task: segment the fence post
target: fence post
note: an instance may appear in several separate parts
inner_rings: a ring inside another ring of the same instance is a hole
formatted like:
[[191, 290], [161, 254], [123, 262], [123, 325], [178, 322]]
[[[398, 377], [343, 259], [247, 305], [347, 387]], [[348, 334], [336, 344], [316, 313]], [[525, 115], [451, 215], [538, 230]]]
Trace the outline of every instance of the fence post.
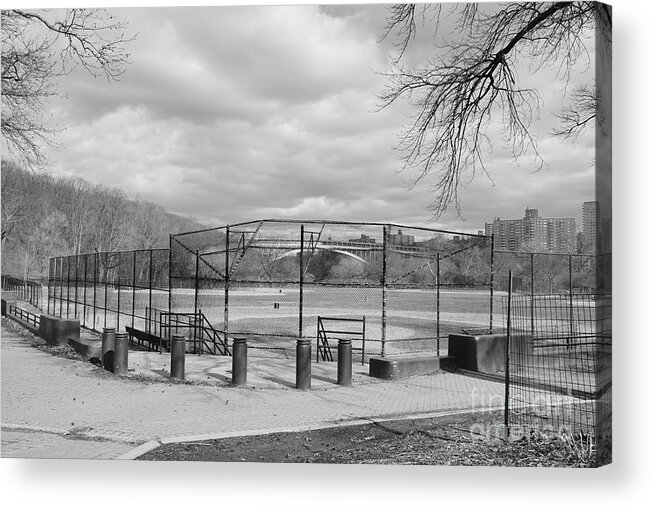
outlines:
[[362, 352], [361, 350], [362, 356], [362, 365], [366, 364], [365, 363], [365, 352], [366, 332], [366, 318], [364, 314], [363, 316], [362, 339]]
[[[48, 270], [48, 293], [47, 310], [47, 314], [51, 315], [50, 310], [50, 300], [52, 299], [53, 273], [53, 268], [52, 270], [53, 265], [52, 258], [50, 258]], [[4, 284], [4, 280], [3, 278], [3, 282]]]
[[200, 256], [198, 248], [195, 253], [196, 257], [195, 262], [195, 283], [194, 306], [194, 310], [192, 331], [193, 343], [193, 350], [195, 354], [197, 351], [197, 328], [198, 324], [197, 320], [198, 310], [199, 284], [199, 266]]
[[66, 278], [67, 276], [66, 289], [66, 318], [69, 318], [70, 300], [70, 256], [68, 256], [67, 259], [67, 273]]
[[572, 268], [572, 256], [570, 253], [569, 258], [569, 303], [570, 331], [570, 335], [568, 339], [568, 347], [571, 341], [573, 341], [574, 335], [573, 309], [573, 291], [572, 284], [573, 286], [572, 273], [573, 275]]
[[131, 327], [134, 328], [135, 326], [135, 311], [136, 289], [136, 270], [137, 256], [137, 252], [138, 251], [134, 250], [133, 255], [132, 281], [132, 312]]
[[440, 354], [440, 252], [437, 252], [436, 257], [436, 325], [437, 347], [437, 356], [441, 355]]
[[318, 364], [319, 360], [320, 347], [321, 337], [320, 333], [321, 325], [321, 316], [317, 316], [317, 323], [316, 334], [317, 338], [316, 357], [316, 361]]
[[300, 229], [301, 237], [300, 241], [299, 264], [299, 320], [298, 325], [299, 323], [298, 336], [300, 340], [303, 336], [303, 289], [304, 277], [303, 268], [304, 246], [304, 226], [302, 223]]
[[108, 263], [108, 256], [105, 255], [106, 261], [105, 260], [104, 273], [104, 303], [103, 307], [104, 311], [104, 326], [108, 325], [107, 324], [108, 297], [108, 269], [106, 266]]
[[494, 234], [491, 234], [490, 257], [490, 309], [489, 334], [492, 334], [493, 330], [493, 323], [494, 315], [493, 317], [494, 309], [494, 256], [495, 252], [494, 247]]
[[505, 393], [504, 400], [505, 398], [504, 417], [505, 439], [508, 440], [510, 431], [509, 426], [509, 405], [510, 383], [510, 354], [511, 320], [511, 309], [512, 287], [512, 272], [509, 270], [507, 310], [507, 329], [505, 343]]
[[[152, 304], [153, 279], [153, 250], [149, 248], [149, 268], [148, 279], [149, 277], [148, 286], [148, 305], [151, 313]], [[162, 353], [162, 347], [159, 346], [159, 352]], [[171, 290], [170, 293], [171, 295]], [[151, 329], [151, 324], [150, 327]]]
[[84, 326], [86, 326], [86, 319], [87, 297], [87, 261], [88, 255], [84, 254], [84, 286], [83, 295], [84, 299], [83, 312], [83, 318]]
[[64, 283], [63, 274], [63, 261], [64, 257], [62, 256], [60, 260], [60, 277], [59, 304], [59, 318], [62, 318], [63, 314], [63, 281]]
[[382, 271], [382, 314], [381, 337], [381, 357], [385, 357], [386, 337], [386, 282], [387, 260], [387, 244], [388, 234], [387, 227], [389, 226], [383, 225], [383, 248]]
[[[120, 320], [121, 292], [121, 288], [120, 271], [118, 268], [117, 287], [117, 316], [116, 329], [118, 329], [119, 331], [120, 325]], [[121, 265], [121, 260], [120, 258], [120, 264], [118, 265]], [[120, 257], [121, 259], [121, 254]]]
[[96, 330], [97, 317], [96, 312], [97, 314], [97, 298], [96, 300], [97, 292], [98, 265], [98, 253], [96, 250], [95, 255], [94, 269], [93, 284], [93, 325], [92, 330]]
[[229, 271], [230, 263], [230, 226], [226, 225], [225, 252], [225, 259], [224, 282], [224, 340], [226, 349], [228, 348], [229, 326], [229, 297], [230, 275]]
[[534, 286], [534, 253], [530, 253], [530, 281], [531, 285], [530, 294], [530, 311], [531, 337], [533, 341], [535, 330], [535, 323], [534, 325], [535, 316], [534, 303], [535, 305]]
[[79, 279], [78, 281], [79, 261], [79, 255], [75, 255], [75, 295], [74, 314], [74, 318], [76, 319], [78, 315], [78, 285]]
[[[172, 297], [173, 281], [172, 283], [173, 277], [173, 268], [172, 245], [172, 240], [173, 238], [171, 234], [169, 236], [168, 265], [168, 313], [171, 313], [172, 309]], [[151, 290], [150, 292], [150, 299], [151, 297]]]

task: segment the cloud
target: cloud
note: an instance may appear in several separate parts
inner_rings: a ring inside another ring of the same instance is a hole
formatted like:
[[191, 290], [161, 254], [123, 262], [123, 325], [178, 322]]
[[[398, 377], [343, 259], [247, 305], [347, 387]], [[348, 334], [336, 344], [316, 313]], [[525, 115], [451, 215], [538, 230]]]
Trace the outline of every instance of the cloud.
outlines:
[[[171, 211], [226, 223], [273, 217], [365, 221], [383, 221], [475, 231], [495, 216], [520, 217], [525, 206], [540, 207], [542, 216], [576, 216], [592, 185], [594, 148], [590, 135], [567, 145], [549, 136], [562, 96], [563, 88], [546, 74], [531, 78], [543, 90], [544, 108], [533, 128], [547, 166], [536, 174], [531, 156], [521, 158], [519, 167], [501, 145], [499, 124], [491, 126], [495, 147], [486, 164], [495, 185], [481, 173], [462, 189], [463, 221], [453, 209], [435, 223], [426, 207], [434, 199], [427, 189], [427, 180], [410, 190], [416, 171], [401, 172], [400, 153], [394, 150], [407, 114], [414, 111], [403, 101], [378, 112], [377, 94], [387, 82], [377, 71], [385, 68], [393, 50], [390, 40], [378, 44], [386, 13], [384, 6], [370, 5], [320, 6], [116, 9], [114, 14], [127, 18], [138, 37], [131, 50], [133, 61], [118, 84], [92, 78], [79, 69], [60, 83], [69, 98], [52, 102], [52, 113], [66, 129], [59, 139], [62, 148], [52, 153], [57, 172], [78, 175], [95, 182], [118, 187], [131, 195], [159, 203]], [[425, 32], [414, 44], [410, 59], [423, 59], [433, 51], [432, 36]], [[448, 30], [451, 22], [445, 19], [441, 30]]]

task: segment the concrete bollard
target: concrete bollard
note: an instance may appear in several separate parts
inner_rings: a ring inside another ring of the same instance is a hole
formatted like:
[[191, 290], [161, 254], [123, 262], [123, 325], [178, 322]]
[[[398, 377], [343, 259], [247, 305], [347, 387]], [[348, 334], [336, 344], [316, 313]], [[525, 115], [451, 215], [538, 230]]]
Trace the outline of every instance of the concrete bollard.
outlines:
[[184, 380], [185, 378], [185, 355], [186, 349], [185, 340], [185, 336], [181, 335], [172, 335], [171, 352], [171, 361], [170, 376], [175, 379]]
[[128, 334], [124, 333], [115, 333], [114, 354], [114, 373], [117, 375], [126, 375], [128, 370]]
[[310, 389], [311, 385], [311, 343], [310, 339], [297, 339], [296, 352], [296, 388], [305, 390]]
[[102, 334], [102, 364], [105, 369], [111, 372], [114, 372], [114, 352], [115, 338], [116, 334], [115, 332], [115, 328], [111, 327], [105, 327]]
[[338, 340], [338, 344], [337, 373], [338, 371], [337, 380], [338, 384], [346, 386], [350, 386], [352, 383], [352, 340], [349, 338], [341, 338]]
[[247, 381], [247, 338], [234, 338], [232, 348], [233, 353], [232, 360], [232, 383], [235, 385], [245, 385]]

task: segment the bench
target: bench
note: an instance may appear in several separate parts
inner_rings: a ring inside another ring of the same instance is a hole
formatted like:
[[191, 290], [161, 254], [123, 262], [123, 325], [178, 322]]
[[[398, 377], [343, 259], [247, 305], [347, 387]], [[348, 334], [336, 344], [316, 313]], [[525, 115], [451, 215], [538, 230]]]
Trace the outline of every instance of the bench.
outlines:
[[138, 329], [136, 329], [125, 325], [125, 330], [129, 336], [132, 344], [136, 341], [139, 346], [144, 347], [145, 343], [147, 346], [147, 350], [160, 351], [161, 344], [165, 350], [169, 350], [169, 340]]

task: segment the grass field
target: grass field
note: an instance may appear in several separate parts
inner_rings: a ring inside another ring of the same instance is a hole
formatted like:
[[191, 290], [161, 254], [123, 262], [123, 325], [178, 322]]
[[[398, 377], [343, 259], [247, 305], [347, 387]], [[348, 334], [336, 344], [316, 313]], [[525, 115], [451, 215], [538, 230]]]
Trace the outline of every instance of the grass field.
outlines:
[[[436, 353], [438, 336], [444, 338], [438, 341], [439, 351], [443, 354], [447, 348], [447, 335], [468, 328], [488, 328], [490, 323], [490, 292], [486, 290], [441, 290], [437, 317], [437, 295], [435, 290], [399, 289], [387, 289], [385, 301], [385, 353], [421, 352]], [[293, 349], [299, 332], [299, 290], [295, 285], [280, 288], [258, 287], [233, 288], [229, 291], [228, 322], [228, 333], [249, 335], [249, 347]], [[381, 288], [313, 286], [303, 288], [303, 336], [313, 338], [316, 343], [318, 317], [366, 318], [365, 346], [367, 354], [376, 354], [381, 351], [383, 302]], [[62, 316], [75, 314], [89, 326], [99, 330], [106, 325], [122, 328], [133, 323], [135, 327], [145, 329], [145, 307], [150, 306], [163, 310], [168, 309], [168, 292], [154, 291], [150, 300], [148, 291], [125, 288], [118, 292], [114, 287], [106, 290], [102, 287], [95, 289], [79, 287], [70, 291], [70, 303], [62, 302]], [[200, 291], [196, 304], [216, 329], [224, 330], [224, 290]], [[172, 310], [178, 312], [195, 312], [195, 297], [193, 289], [174, 289], [172, 293]], [[494, 329], [502, 326], [502, 292], [494, 295], [493, 319]], [[361, 330], [361, 324], [337, 324], [328, 331]], [[361, 348], [361, 341], [354, 337], [354, 347]], [[118, 327], [117, 317], [118, 299], [120, 307], [120, 322]], [[84, 314], [84, 291], [87, 306]], [[105, 316], [104, 307], [110, 308]], [[98, 309], [93, 310], [93, 300]]]

